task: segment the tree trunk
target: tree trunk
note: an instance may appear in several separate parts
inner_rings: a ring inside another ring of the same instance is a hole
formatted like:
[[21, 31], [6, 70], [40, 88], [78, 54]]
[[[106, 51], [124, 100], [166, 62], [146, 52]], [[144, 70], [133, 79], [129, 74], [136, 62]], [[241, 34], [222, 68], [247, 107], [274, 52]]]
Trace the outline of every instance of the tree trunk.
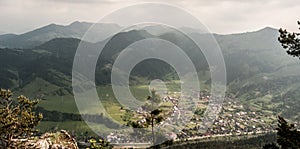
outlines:
[[152, 134], [152, 140], [154, 146], [155, 141], [154, 128], [154, 118], [152, 116], [151, 120], [151, 124]]

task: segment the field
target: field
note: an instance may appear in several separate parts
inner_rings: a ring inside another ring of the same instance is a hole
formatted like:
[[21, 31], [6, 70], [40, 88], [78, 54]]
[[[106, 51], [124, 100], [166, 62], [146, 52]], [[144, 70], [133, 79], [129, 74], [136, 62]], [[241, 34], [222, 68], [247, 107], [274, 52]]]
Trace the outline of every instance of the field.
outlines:
[[[48, 82], [40, 78], [36, 78], [36, 79], [20, 89], [15, 92], [15, 97], [22, 94], [32, 99], [41, 99], [38, 105], [49, 111], [56, 111], [64, 113], [72, 113], [79, 114], [74, 97], [66, 90]], [[121, 117], [125, 112], [120, 108], [127, 108], [120, 105], [116, 99], [112, 90], [111, 86], [97, 86], [97, 90], [98, 96], [100, 100], [94, 101], [87, 100], [84, 104], [88, 104], [87, 109], [82, 111], [84, 113], [98, 114], [103, 113], [108, 117], [117, 123], [124, 124]], [[163, 84], [150, 84], [150, 88], [148, 83], [144, 83], [140, 85], [134, 85], [129, 87], [132, 94], [136, 99], [141, 101], [145, 101], [150, 94], [150, 90], [154, 88], [159, 94], [166, 93], [166, 88], [169, 96], [170, 96], [180, 92], [180, 80], [174, 80], [172, 81], [168, 81]], [[58, 129], [62, 129], [73, 130], [83, 132], [87, 131], [91, 133], [91, 131], [85, 123], [81, 121], [66, 121], [62, 122], [42, 121], [38, 128], [43, 132], [44, 131], [50, 130], [54, 128]], [[208, 78], [208, 72], [204, 76], [200, 76], [200, 83], [201, 89], [209, 90], [209, 86], [204, 83]], [[97, 124], [93, 125], [98, 125], [105, 130], [109, 130], [105, 125]], [[105, 109], [100, 109], [98, 103], [93, 103], [100, 101], [104, 108]], [[171, 105], [165, 105], [166, 107]], [[93, 111], [98, 111], [94, 113]]]
[[[88, 132], [89, 135], [92, 135], [96, 133], [94, 132], [93, 132], [85, 122], [81, 121], [74, 121], [56, 122], [47, 121], [43, 121], [39, 124], [38, 128], [40, 131], [41, 132], [49, 132], [63, 129], [66, 130], [70, 131], [71, 133], [75, 133], [78, 135], [82, 134], [83, 133]], [[91, 124], [93, 128], [94, 127], [98, 127], [96, 128], [102, 130], [101, 134], [102, 133], [103, 133], [107, 134], [113, 131], [102, 124]]]
[[[49, 94], [42, 98], [39, 103], [38, 106], [42, 107], [50, 111], [57, 111], [65, 113], [75, 113], [79, 114], [74, 98], [72, 95], [65, 93], [65, 95], [61, 96], [54, 94]], [[97, 88], [98, 96], [101, 102], [105, 109], [106, 114], [108, 114], [111, 119], [118, 123], [124, 124], [121, 117], [125, 112], [120, 108], [122, 107], [115, 98], [112, 90], [110, 86], [101, 86]], [[79, 121], [51, 122], [53, 121], [42, 121], [38, 128], [43, 132], [48, 130], [52, 130], [54, 128], [59, 130], [62, 129], [73, 130], [77, 132], [83, 132], [87, 131], [90, 133], [92, 133], [88, 127], [85, 122]], [[26, 86], [21, 90], [15, 93], [17, 97], [17, 95], [24, 94], [31, 99], [35, 99], [40, 97], [37, 95], [46, 94], [40, 91], [46, 91], [50, 92], [59, 89], [58, 87], [40, 79], [38, 79], [31, 83]], [[145, 101], [150, 94], [149, 89], [147, 85], [136, 85], [130, 87], [130, 91], [135, 98], [141, 101]], [[172, 92], [180, 91], [179, 85], [179, 81], [171, 81], [166, 83], [168, 90]], [[90, 113], [90, 111], [99, 111], [99, 106], [97, 106], [97, 103], [89, 103], [89, 105], [87, 113]], [[93, 125], [97, 125], [104, 130], [111, 131], [105, 125], [97, 124]]]

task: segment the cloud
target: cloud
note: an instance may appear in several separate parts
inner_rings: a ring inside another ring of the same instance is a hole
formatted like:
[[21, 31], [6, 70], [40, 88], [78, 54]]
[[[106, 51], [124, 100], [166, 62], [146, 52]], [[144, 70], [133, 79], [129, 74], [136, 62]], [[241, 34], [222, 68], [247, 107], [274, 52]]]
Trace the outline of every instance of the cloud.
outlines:
[[252, 0], [254, 1], [230, 0], [221, 1], [213, 0], [208, 1], [196, 1], [193, 3], [188, 4], [188, 8], [201, 20], [214, 32], [222, 33], [243, 32], [256, 30], [264, 27], [269, 26], [278, 28], [281, 27], [285, 27], [291, 30], [296, 31], [297, 29], [296, 20], [299, 20], [298, 13], [300, 9], [300, 4], [294, 0], [280, 1], [282, 0]]
[[61, 3], [76, 4], [112, 4], [125, 2], [132, 1], [130, 0], [46, 0], [48, 1], [57, 3]]
[[99, 0], [48, 0], [51, 1], [57, 2], [60, 3], [58, 2], [71, 3], [92, 3], [99, 2]]
[[[170, 4], [180, 7], [188, 11], [195, 16], [213, 32], [222, 33], [242, 32], [255, 30], [267, 26], [278, 27], [283, 27], [293, 31], [297, 31], [297, 27], [296, 21], [300, 20], [299, 16], [300, 4], [297, 0], [254, 0], [250, 1], [242, 0], [189, 0], [171, 0]], [[75, 21], [83, 21], [96, 22], [104, 16], [109, 13], [120, 8], [134, 4], [144, 2], [149, 2], [149, 0], [28, 0], [24, 1], [20, 0], [0, 0], [0, 7], [1, 11], [0, 16], [1, 21], [0, 26], [0, 30], [7, 32], [22, 33], [33, 29], [42, 26], [52, 23], [61, 24], [68, 24]], [[151, 2], [166, 2], [159, 0], [152, 0]]]

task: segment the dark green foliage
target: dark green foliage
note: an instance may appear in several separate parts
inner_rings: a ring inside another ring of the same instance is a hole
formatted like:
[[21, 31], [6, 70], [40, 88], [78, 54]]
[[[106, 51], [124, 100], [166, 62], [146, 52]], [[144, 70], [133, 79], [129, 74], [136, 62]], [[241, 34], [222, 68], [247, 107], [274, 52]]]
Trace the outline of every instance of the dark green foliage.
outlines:
[[8, 48], [2, 49], [0, 47], [0, 78], [1, 86], [5, 88], [15, 88], [22, 84], [21, 80], [23, 80], [22, 75], [23, 77], [28, 76], [30, 76], [28, 74], [24, 74], [24, 76], [23, 75], [22, 70], [24, 70], [25, 66], [29, 64], [33, 59], [37, 58], [35, 54], [31, 51], [26, 49], [6, 49]]
[[114, 122], [110, 119], [104, 116], [102, 115], [104, 114], [81, 114], [71, 113], [67, 113], [56, 111], [49, 111], [41, 107], [38, 107], [33, 110], [39, 113], [43, 113], [43, 121], [63, 122], [66, 121], [83, 121], [83, 119], [89, 122], [104, 124], [106, 127], [114, 129], [119, 127], [119, 124], [118, 124]]
[[279, 149], [278, 145], [274, 144], [276, 143], [270, 143], [272, 144], [267, 144], [263, 146], [263, 149]]
[[288, 124], [288, 123], [283, 117], [279, 116], [278, 117], [278, 127], [276, 128], [277, 132], [277, 144], [273, 143], [264, 145], [263, 149], [276, 149], [280, 147], [280, 148], [285, 149], [296, 149], [300, 148], [300, 131], [299, 131], [296, 129], [294, 124]]
[[80, 114], [70, 113], [65, 113], [57, 111], [49, 111], [43, 108], [38, 106], [35, 110], [36, 112], [43, 113], [43, 121], [52, 121], [56, 122], [67, 121], [81, 121], [82, 119]]
[[36, 132], [35, 128], [43, 117], [41, 113], [37, 115], [33, 110], [34, 106], [39, 102], [36, 100], [31, 100], [22, 95], [17, 98], [17, 100], [11, 98], [13, 94], [10, 90], [6, 90], [2, 89], [0, 91], [0, 142], [1, 142], [0, 146], [3, 148], [17, 148], [18, 145], [12, 140], [22, 138], [26, 138], [31, 137], [32, 133]]
[[95, 139], [93, 138], [89, 140], [90, 146], [90, 147], [85, 148], [88, 149], [111, 149], [112, 147], [110, 144], [110, 143], [103, 139], [102, 138], [98, 139], [98, 141]]
[[300, 148], [300, 132], [295, 128], [294, 124], [288, 124], [288, 123], [283, 117], [279, 116], [278, 117], [278, 127], [276, 128], [278, 137], [277, 139], [277, 143], [283, 148]]
[[131, 119], [134, 115], [133, 111], [126, 109], [125, 114], [122, 116], [121, 117], [124, 122], [126, 122], [127, 127], [128, 126], [132, 126], [131, 121]]
[[156, 109], [150, 112], [152, 113], [149, 114], [154, 115], [159, 115], [162, 110]]
[[195, 110], [194, 114], [201, 116], [203, 116], [203, 114], [204, 114], [206, 109], [203, 109], [199, 108]]
[[275, 141], [276, 139], [276, 134], [272, 133], [267, 134], [255, 136], [228, 136], [217, 138], [200, 139], [196, 140], [182, 141], [171, 142], [173, 141], [167, 141], [159, 145], [157, 145], [150, 148], [152, 149], [162, 148], [171, 149], [256, 149], [261, 148], [263, 147], [265, 143], [270, 143]]
[[[280, 43], [281, 43], [283, 48], [287, 49], [287, 53], [292, 56], [295, 57], [299, 57], [300, 59], [300, 33], [291, 33], [286, 30], [281, 29], [279, 30], [280, 34], [280, 35], [278, 39]], [[300, 21], [298, 21], [298, 25], [300, 25]]]

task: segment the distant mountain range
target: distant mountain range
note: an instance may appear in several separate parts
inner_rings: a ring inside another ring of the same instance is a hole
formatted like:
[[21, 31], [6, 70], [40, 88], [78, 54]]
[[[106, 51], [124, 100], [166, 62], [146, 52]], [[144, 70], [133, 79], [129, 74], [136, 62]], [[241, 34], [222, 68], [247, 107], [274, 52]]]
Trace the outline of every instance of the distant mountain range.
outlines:
[[[74, 22], [69, 25], [65, 26], [61, 25], [51, 24], [34, 30], [23, 34], [18, 35], [12, 34], [8, 34], [0, 35], [0, 47], [17, 48], [32, 48], [52, 39], [59, 38], [76, 38], [80, 39], [89, 28], [93, 25], [92, 23], [82, 22]], [[95, 24], [95, 33], [95, 38], [88, 39], [88, 41], [93, 42], [95, 42], [103, 40], [102, 36], [105, 37], [108, 33], [108, 31], [117, 31], [122, 28], [118, 25], [114, 24]]]
[[[299, 60], [288, 56], [277, 41], [278, 33], [277, 29], [267, 27], [257, 31], [237, 34], [223, 35], [214, 34], [214, 35], [222, 50], [225, 60], [227, 72], [228, 88], [228, 93], [245, 101], [251, 101], [258, 107], [274, 110], [282, 107], [281, 113], [288, 115], [291, 111], [295, 111], [294, 107], [300, 109], [299, 104], [294, 105], [299, 101], [297, 95], [300, 88], [300, 65]], [[92, 24], [83, 22], [75, 22], [66, 26], [52, 24], [20, 35], [8, 34], [0, 35], [0, 68], [0, 85], [4, 88], [13, 88], [17, 90], [21, 90], [38, 79], [57, 89], [52, 91], [57, 93], [72, 94], [71, 81], [72, 68], [73, 60], [76, 50], [81, 38]], [[181, 47], [191, 58], [194, 63], [202, 63], [196, 69], [203, 72], [208, 70], [208, 66], [203, 55], [195, 52], [197, 48], [179, 33], [173, 30], [169, 30], [158, 26], [149, 26], [141, 28], [121, 32], [113, 36], [106, 44], [96, 69], [96, 84], [101, 85], [110, 84], [110, 76], [111, 66], [119, 53], [127, 46], [137, 41], [151, 37], [167, 40]], [[148, 60], [137, 65], [132, 72], [132, 79], [138, 82], [141, 77], [148, 79], [161, 78], [176, 78], [173, 68], [164, 62], [152, 60]], [[102, 45], [109, 30], [117, 31], [121, 29], [121, 26], [114, 24], [97, 24], [98, 32], [95, 32], [93, 38], [84, 41], [86, 45], [92, 49], [97, 50], [97, 46]], [[198, 38], [204, 38], [200, 33], [194, 33], [192, 29], [189, 29], [189, 35]], [[267, 106], [271, 103], [276, 106]]]

